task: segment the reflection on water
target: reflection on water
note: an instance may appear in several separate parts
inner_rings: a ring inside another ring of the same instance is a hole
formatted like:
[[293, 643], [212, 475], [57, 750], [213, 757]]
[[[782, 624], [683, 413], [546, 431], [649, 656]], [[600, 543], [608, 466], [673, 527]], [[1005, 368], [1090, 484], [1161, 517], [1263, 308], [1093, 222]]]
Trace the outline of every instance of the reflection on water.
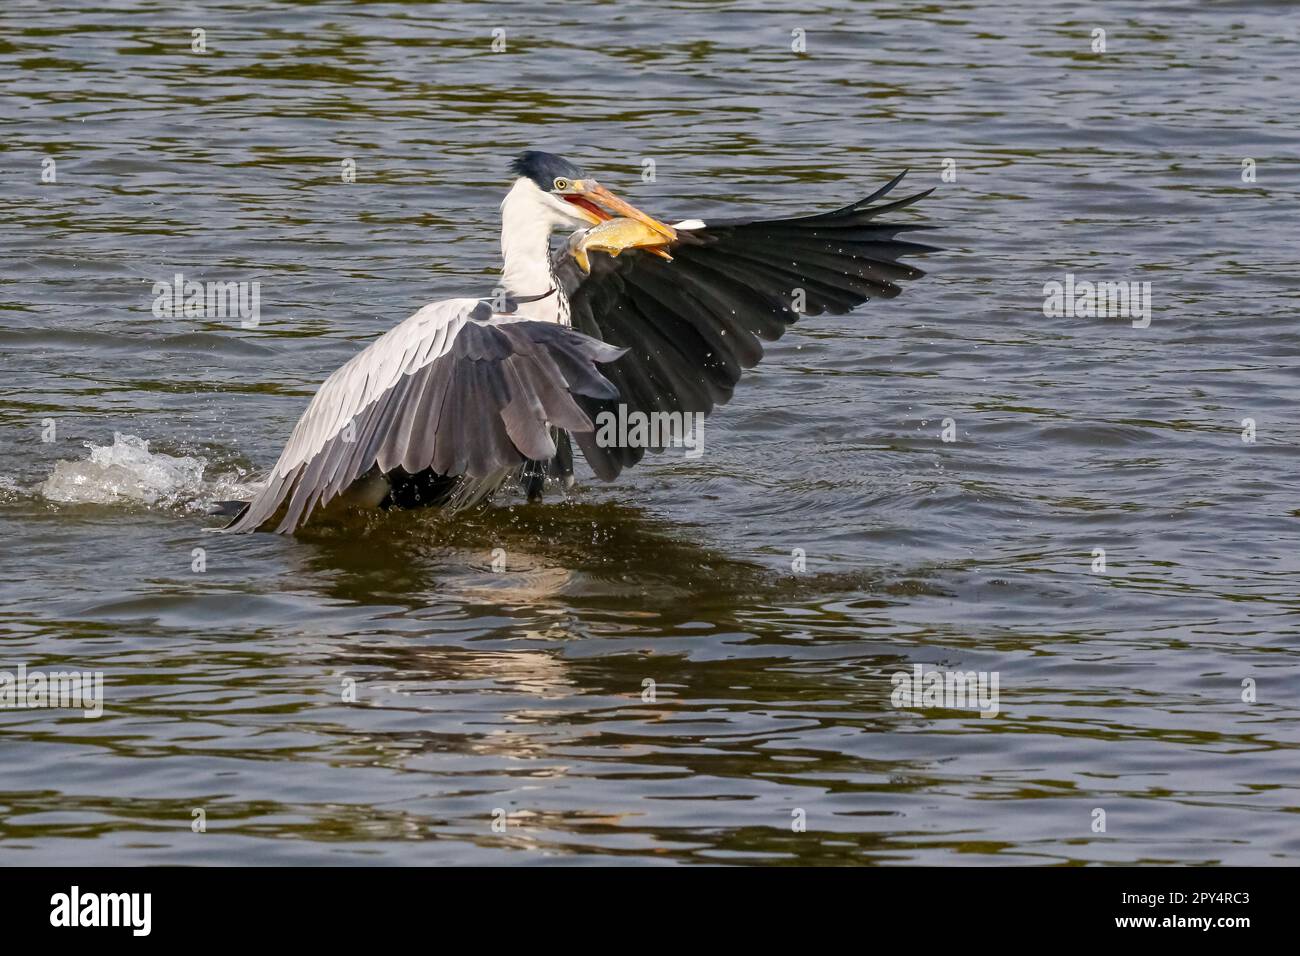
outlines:
[[[627, 861], [641, 863], [1295, 863], [1297, 719], [1296, 353], [1296, 141], [1288, 108], [1296, 25], [1285, 4], [1167, 9], [1100, 4], [1110, 47], [1099, 57], [1074, 4], [1011, 2], [950, 7], [619, 3], [557, 6], [544, 21], [493, 3], [216, 4], [195, 12], [145, 0], [68, 5], [19, 1], [0, 8], [4, 222], [0, 256], [0, 668], [103, 670], [108, 701], [98, 722], [69, 711], [0, 709], [0, 858], [3, 862], [362, 863]], [[915, 215], [943, 227], [944, 252], [898, 300], [799, 325], [710, 423], [703, 458], [661, 455], [608, 486], [586, 479], [571, 497], [465, 513], [355, 516], [297, 538], [211, 536], [202, 508], [267, 466], [317, 382], [366, 342], [428, 300], [491, 288], [506, 157], [530, 145], [570, 154], [638, 205], [668, 218], [809, 211], [858, 198], [904, 167], [918, 188], [939, 187]], [[1044, 316], [1042, 287], [1067, 275], [1152, 283], [1152, 324]], [[151, 285], [174, 276], [261, 283], [261, 324], [153, 316]], [[917, 666], [1000, 675], [1000, 713], [892, 705], [893, 676]], [[190, 52], [193, 26], [206, 29], [208, 53]]]

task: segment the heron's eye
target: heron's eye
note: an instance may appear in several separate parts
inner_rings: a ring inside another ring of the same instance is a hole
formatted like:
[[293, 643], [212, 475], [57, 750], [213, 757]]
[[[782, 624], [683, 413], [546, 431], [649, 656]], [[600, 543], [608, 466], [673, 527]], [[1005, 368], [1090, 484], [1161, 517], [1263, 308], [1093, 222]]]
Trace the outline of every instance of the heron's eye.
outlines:
[[569, 180], [562, 178], [556, 178], [554, 181], [554, 189], [558, 191], [565, 191], [569, 189], [571, 185]]

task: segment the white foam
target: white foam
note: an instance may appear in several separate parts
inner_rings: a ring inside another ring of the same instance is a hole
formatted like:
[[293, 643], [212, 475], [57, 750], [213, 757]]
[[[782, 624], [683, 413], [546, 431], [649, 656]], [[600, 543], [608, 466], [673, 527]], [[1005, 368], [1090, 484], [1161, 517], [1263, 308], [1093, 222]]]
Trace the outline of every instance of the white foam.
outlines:
[[87, 442], [91, 457], [83, 460], [57, 462], [52, 473], [36, 490], [48, 500], [63, 503], [85, 504], [140, 503], [152, 506], [181, 507], [203, 512], [216, 500], [250, 497], [254, 488], [239, 482], [245, 473], [242, 469], [204, 480], [208, 461], [201, 457], [178, 457], [150, 451], [149, 442], [135, 436], [114, 433], [113, 445], [99, 446]]

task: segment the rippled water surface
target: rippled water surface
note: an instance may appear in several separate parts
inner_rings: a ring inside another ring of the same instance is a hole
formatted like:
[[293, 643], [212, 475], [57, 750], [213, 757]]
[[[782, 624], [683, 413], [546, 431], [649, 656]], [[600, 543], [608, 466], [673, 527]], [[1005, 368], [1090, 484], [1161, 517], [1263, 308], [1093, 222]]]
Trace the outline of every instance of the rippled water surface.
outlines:
[[[0, 668], [102, 670], [107, 703], [98, 721], [67, 710], [0, 710], [0, 862], [8, 863], [1044, 863], [1081, 862], [1296, 863], [1300, 728], [1297, 255], [1296, 7], [1288, 3], [480, 3], [4, 2], [0, 28]], [[900, 217], [941, 226], [925, 277], [896, 300], [797, 325], [707, 426], [704, 457], [658, 456], [606, 486], [586, 475], [570, 498], [527, 508], [514, 498], [457, 519], [397, 513], [300, 536], [211, 537], [203, 508], [267, 469], [316, 383], [370, 340], [428, 300], [491, 290], [507, 158], [530, 145], [563, 153], [663, 217], [804, 213], [856, 199], [902, 169], [935, 195]], [[152, 284], [180, 272], [190, 279], [260, 281], [261, 323], [153, 316]], [[1000, 714], [893, 707], [891, 676], [917, 666], [998, 674]], [[1151, 282], [1152, 322], [1043, 315], [1043, 284], [1065, 278]]]

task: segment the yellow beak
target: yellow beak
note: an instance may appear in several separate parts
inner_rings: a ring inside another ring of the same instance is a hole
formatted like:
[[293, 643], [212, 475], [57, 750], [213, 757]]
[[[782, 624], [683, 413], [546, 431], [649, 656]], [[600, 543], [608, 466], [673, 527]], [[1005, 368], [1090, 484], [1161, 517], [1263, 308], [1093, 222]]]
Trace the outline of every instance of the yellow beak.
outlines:
[[676, 240], [677, 234], [673, 227], [653, 218], [615, 195], [592, 179], [573, 181], [571, 191], [562, 195], [565, 200], [576, 206], [595, 224], [614, 218], [621, 217], [636, 220], [669, 240]]

